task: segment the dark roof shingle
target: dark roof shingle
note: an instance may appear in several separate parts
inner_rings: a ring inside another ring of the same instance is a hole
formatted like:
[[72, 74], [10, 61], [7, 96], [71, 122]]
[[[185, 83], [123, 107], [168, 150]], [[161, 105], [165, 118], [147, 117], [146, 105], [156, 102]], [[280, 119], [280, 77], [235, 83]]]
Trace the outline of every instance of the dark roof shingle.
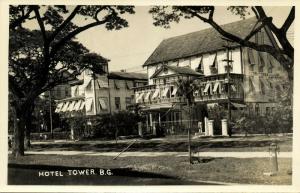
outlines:
[[193, 76], [202, 76], [204, 75], [200, 73], [195, 71], [192, 69], [188, 67], [181, 67], [166, 65], [164, 65], [154, 73], [151, 77], [152, 78], [157, 76], [164, 68], [168, 68], [176, 72], [176, 74], [179, 74]]
[[[213, 28], [210, 28], [199, 31], [190, 33], [183, 35], [170, 38], [163, 40], [146, 61], [143, 66], [154, 64], [161, 62], [173, 60], [177, 59], [206, 53], [222, 49], [224, 49], [223, 45], [226, 45], [226, 41], [221, 38], [222, 36]], [[222, 24], [223, 29], [240, 37], [246, 37], [256, 24], [257, 20], [254, 16], [251, 18], [247, 19], [223, 25]], [[237, 43], [233, 44], [230, 45], [237, 45]]]
[[108, 76], [109, 79], [120, 79], [137, 80], [147, 80], [147, 74], [143, 73], [126, 72], [110, 72]]

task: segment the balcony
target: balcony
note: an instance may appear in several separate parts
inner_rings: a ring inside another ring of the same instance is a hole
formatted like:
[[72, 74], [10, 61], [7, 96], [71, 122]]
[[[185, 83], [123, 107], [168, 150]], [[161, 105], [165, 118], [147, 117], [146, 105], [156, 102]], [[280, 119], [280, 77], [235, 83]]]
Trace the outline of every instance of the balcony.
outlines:
[[[193, 94], [195, 102], [214, 103], [220, 102], [228, 100], [229, 91], [230, 89], [230, 99], [234, 101], [243, 101], [244, 96], [243, 91], [242, 82], [243, 84], [243, 75], [239, 74], [230, 74], [230, 84], [228, 84], [228, 79], [227, 74], [218, 74], [199, 78], [195, 80], [197, 87]], [[164, 85], [150, 85], [139, 87], [134, 88], [135, 94], [136, 103], [148, 106], [154, 104], [158, 105], [161, 104], [186, 103], [186, 98], [178, 94], [176, 84], [168, 84]]]
[[207, 76], [200, 79], [196, 80], [196, 84], [199, 85], [198, 90], [194, 91], [194, 98], [195, 102], [221, 102], [228, 99], [229, 98], [234, 101], [243, 101], [244, 96], [242, 82], [243, 84], [243, 75], [239, 74], [230, 74], [230, 83], [229, 83], [227, 74], [219, 74], [217, 75]]
[[177, 92], [177, 87], [174, 85], [168, 84], [170, 85], [149, 85], [141, 87], [138, 87], [134, 88], [135, 92], [135, 97], [137, 105], [138, 104], [149, 105], [154, 104], [152, 105], [179, 103], [185, 103], [186, 101], [184, 97], [183, 96], [179, 96]]

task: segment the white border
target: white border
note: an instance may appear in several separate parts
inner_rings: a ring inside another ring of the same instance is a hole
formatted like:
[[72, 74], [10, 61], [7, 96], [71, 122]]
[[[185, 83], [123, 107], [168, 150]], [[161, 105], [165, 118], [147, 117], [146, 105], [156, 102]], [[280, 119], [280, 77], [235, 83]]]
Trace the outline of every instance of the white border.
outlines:
[[[105, 0], [100, 1], [92, 0], [5, 0], [0, 0], [0, 47], [0, 56], [1, 60], [0, 69], [0, 88], [1, 92], [0, 97], [1, 101], [0, 126], [0, 192], [86, 192], [300, 192], [300, 171], [300, 156], [298, 155], [300, 144], [299, 135], [300, 135], [298, 118], [300, 117], [300, 110], [299, 89], [300, 76], [294, 76], [294, 128], [293, 151], [293, 185], [288, 186], [274, 185], [260, 185], [214, 186], [208, 186], [204, 185], [198, 186], [7, 186], [7, 139], [8, 95], [8, 65], [8, 5], [11, 4], [82, 4], [110, 4], [131, 5], [133, 4], [137, 6], [142, 5], [178, 5], [184, 2], [181, 0], [125, 0], [119, 0], [115, 1]], [[297, 53], [300, 44], [299, 33], [299, 28], [300, 24], [299, 17], [299, 4], [297, 0], [258, 0], [247, 1], [243, 0], [217, 0], [213, 1], [203, 0], [199, 1], [193, 0], [185, 0], [184, 5], [193, 5], [202, 4], [223, 6], [230, 5], [252, 5], [275, 6], [296, 6], [295, 31], [295, 37], [294, 41], [295, 49], [295, 64], [294, 74], [300, 73], [300, 67], [296, 64], [300, 64], [300, 57]]]

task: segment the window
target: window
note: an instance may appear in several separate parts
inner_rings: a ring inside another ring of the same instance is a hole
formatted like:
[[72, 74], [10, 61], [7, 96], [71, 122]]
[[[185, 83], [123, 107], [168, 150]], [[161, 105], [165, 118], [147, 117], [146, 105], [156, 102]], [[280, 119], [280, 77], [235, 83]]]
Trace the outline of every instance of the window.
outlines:
[[120, 97], [115, 97], [115, 108], [118, 110], [122, 109], [121, 108]]
[[126, 104], [131, 104], [132, 98], [131, 97], [127, 97], [125, 98]]
[[60, 98], [61, 96], [61, 88], [59, 87], [58, 86], [56, 90], [57, 94], [57, 97]]
[[131, 86], [130, 88], [130, 82], [128, 81], [126, 81], [125, 85], [126, 83], [126, 89], [129, 90], [130, 90]]
[[268, 63], [268, 73], [272, 73], [273, 69], [273, 64], [271, 55], [268, 54], [267, 56], [269, 57], [267, 57]]
[[114, 80], [114, 88], [116, 89], [120, 89], [120, 87], [117, 81], [118, 80]]
[[68, 97], [69, 95], [69, 90], [67, 88], [63, 88], [65, 89], [65, 96]]
[[266, 115], [269, 115], [270, 113], [270, 107], [266, 107]]
[[217, 74], [218, 72], [218, 66], [217, 59], [217, 55], [216, 53], [213, 61], [213, 62], [210, 66], [211, 74]]
[[133, 82], [133, 87], [137, 87], [137, 85], [138, 87], [137, 82]]
[[98, 98], [98, 106], [100, 110], [105, 111], [108, 109], [108, 102], [106, 101], [108, 101], [107, 97], [102, 97]]
[[264, 57], [262, 53], [260, 52], [258, 53], [259, 57], [259, 72], [263, 72], [263, 71], [265, 64]]
[[249, 65], [249, 70], [252, 71], [254, 71], [255, 60], [254, 59], [253, 50], [249, 48], [248, 51], [248, 62], [250, 66]]
[[260, 114], [259, 109], [259, 104], [257, 102], [255, 105], [255, 111], [256, 115], [259, 115]]
[[262, 95], [266, 94], [265, 93], [265, 85], [262, 79], [259, 79], [260, 85], [260, 90]]
[[201, 58], [198, 66], [195, 70], [198, 72], [203, 74], [204, 72], [203, 59], [203, 55]]
[[126, 110], [130, 104], [131, 105], [132, 98], [130, 97], [126, 97], [125, 100], [126, 106]]

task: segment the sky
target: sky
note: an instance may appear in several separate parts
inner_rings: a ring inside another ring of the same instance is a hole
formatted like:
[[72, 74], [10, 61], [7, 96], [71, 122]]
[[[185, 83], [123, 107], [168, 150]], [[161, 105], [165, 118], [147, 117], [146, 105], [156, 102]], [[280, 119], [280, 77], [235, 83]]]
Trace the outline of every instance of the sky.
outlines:
[[[146, 73], [146, 69], [141, 68], [144, 63], [161, 41], [170, 37], [181, 35], [192, 32], [201, 30], [210, 27], [210, 25], [203, 22], [198, 19], [183, 19], [178, 23], [173, 23], [169, 29], [154, 26], [152, 17], [148, 12], [150, 6], [135, 6], [135, 15], [126, 15], [124, 16], [129, 23], [129, 27], [114, 31], [107, 31], [104, 26], [98, 26], [83, 32], [77, 36], [77, 40], [87, 47], [90, 51], [95, 52], [110, 60], [109, 65], [109, 71], [116, 71], [125, 70], [128, 72], [142, 72]], [[267, 15], [272, 16], [275, 24], [280, 27], [286, 18], [290, 10], [290, 7], [284, 7], [264, 7]], [[224, 7], [216, 7], [214, 19], [220, 24], [225, 24], [242, 19], [238, 16], [234, 15]], [[78, 19], [77, 22], [86, 22], [86, 21]], [[29, 24], [30, 28], [32, 28], [33, 24]], [[246, 17], [251, 17], [255, 15], [250, 15]]]

